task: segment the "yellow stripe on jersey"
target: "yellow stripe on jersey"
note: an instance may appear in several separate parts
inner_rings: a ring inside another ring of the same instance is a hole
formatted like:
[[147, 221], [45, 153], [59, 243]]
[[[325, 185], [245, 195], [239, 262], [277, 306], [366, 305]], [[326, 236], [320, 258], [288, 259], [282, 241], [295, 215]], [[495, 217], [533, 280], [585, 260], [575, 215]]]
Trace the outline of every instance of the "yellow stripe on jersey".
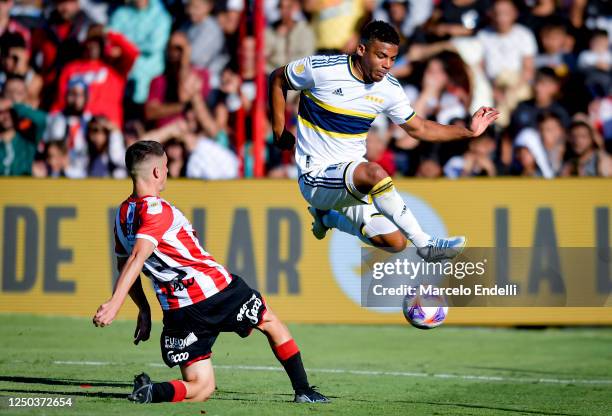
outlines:
[[298, 115], [298, 119], [300, 123], [309, 128], [315, 131], [333, 138], [344, 139], [362, 139], [367, 137], [367, 132], [357, 134], [345, 133], [334, 132], [326, 130], [318, 126], [311, 123], [302, 117]]
[[352, 110], [344, 109], [327, 104], [317, 98], [308, 90], [304, 90], [303, 93], [314, 102], [319, 106], [327, 110], [335, 113], [354, 116], [366, 118], [371, 119], [375, 119], [378, 115]]

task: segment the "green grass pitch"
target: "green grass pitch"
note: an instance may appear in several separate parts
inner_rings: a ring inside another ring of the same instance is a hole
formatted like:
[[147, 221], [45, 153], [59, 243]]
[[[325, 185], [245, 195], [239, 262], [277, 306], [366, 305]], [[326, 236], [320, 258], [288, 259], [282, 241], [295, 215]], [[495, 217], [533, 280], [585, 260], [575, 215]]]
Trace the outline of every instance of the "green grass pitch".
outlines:
[[[218, 390], [210, 401], [201, 403], [139, 405], [128, 402], [124, 397], [130, 392], [133, 375], [144, 370], [157, 382], [177, 378], [180, 371], [163, 366], [159, 350], [160, 323], [155, 321], [151, 340], [138, 346], [132, 345], [133, 322], [120, 321], [107, 328], [94, 328], [89, 319], [0, 315], [0, 414], [69, 415], [319, 415], [612, 415], [612, 328], [526, 330], [443, 327], [423, 332], [408, 326], [290, 325], [301, 351], [311, 382], [332, 398], [333, 403], [320, 405], [297, 405], [290, 402], [292, 394], [289, 382], [270, 350], [265, 337], [257, 333], [244, 340], [233, 334], [221, 334], [213, 352]], [[72, 397], [72, 408], [17, 408], [8, 406], [8, 397]]]

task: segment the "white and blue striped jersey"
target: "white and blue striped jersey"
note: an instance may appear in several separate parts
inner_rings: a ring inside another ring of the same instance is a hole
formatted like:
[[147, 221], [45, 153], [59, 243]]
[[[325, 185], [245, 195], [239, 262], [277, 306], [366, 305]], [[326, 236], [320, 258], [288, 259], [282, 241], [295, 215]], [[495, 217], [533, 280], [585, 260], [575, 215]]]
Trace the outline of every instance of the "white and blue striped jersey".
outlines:
[[312, 56], [291, 62], [286, 66], [285, 75], [291, 88], [301, 91], [298, 118], [298, 128], [296, 154], [296, 161], [301, 173], [332, 164], [363, 159], [366, 152], [366, 137], [371, 124], [380, 113], [384, 114], [397, 124], [402, 124], [414, 117], [415, 113], [399, 82], [390, 73], [380, 82], [366, 83], [356, 78], [351, 56], [346, 55], [335, 55], [331, 56]]

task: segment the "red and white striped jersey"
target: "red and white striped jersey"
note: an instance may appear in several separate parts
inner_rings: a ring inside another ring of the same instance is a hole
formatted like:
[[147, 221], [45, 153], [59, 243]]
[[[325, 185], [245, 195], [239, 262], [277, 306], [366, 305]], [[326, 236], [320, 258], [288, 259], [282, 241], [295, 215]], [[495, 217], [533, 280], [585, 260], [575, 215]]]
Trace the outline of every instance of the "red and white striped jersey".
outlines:
[[121, 204], [116, 214], [115, 227], [115, 254], [120, 257], [127, 257], [131, 253], [137, 238], [145, 238], [155, 245], [154, 253], [144, 262], [143, 273], [152, 280], [159, 301], [163, 310], [176, 309], [199, 302], [212, 296], [226, 288], [232, 279], [231, 274], [208, 253], [203, 249], [198, 241], [192, 226], [180, 210], [158, 197], [149, 196], [140, 198], [130, 197]]

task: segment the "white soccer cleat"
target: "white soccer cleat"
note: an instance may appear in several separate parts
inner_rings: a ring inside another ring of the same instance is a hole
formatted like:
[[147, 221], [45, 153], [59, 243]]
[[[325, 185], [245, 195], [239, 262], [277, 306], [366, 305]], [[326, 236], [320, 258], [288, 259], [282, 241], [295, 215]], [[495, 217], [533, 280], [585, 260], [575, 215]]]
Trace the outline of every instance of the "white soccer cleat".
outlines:
[[452, 236], [454, 237], [442, 238], [430, 238], [426, 246], [424, 247], [417, 248], [417, 254], [428, 262], [434, 262], [454, 258], [462, 252], [466, 245], [467, 239], [463, 236]]
[[319, 240], [325, 239], [326, 234], [330, 227], [325, 226], [323, 222], [323, 217], [328, 211], [324, 210], [320, 210], [313, 207], [309, 205], [308, 210], [313, 218], [312, 226], [311, 230], [314, 236]]

